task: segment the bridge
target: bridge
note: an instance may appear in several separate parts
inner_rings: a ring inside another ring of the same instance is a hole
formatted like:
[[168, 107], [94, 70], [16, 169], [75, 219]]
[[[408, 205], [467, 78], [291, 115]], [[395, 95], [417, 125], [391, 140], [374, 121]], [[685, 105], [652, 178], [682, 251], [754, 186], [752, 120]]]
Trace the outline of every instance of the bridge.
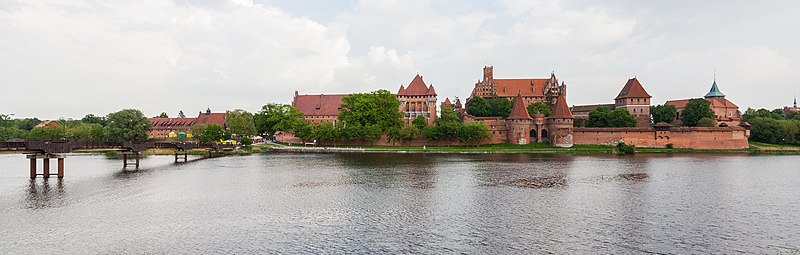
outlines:
[[[138, 170], [141, 157], [141, 152], [151, 149], [169, 149], [175, 151], [175, 163], [179, 160], [179, 154], [182, 154], [184, 162], [187, 161], [188, 150], [199, 149], [208, 149], [209, 152], [234, 149], [236, 145], [211, 143], [183, 142], [145, 142], [141, 143], [127, 142], [104, 142], [56, 140], [52, 141], [12, 141], [0, 142], [0, 151], [25, 153], [30, 161], [30, 176], [32, 179], [41, 174], [45, 178], [50, 178], [50, 159], [54, 158], [57, 159], [57, 174], [58, 178], [64, 178], [64, 162], [67, 155], [64, 154], [80, 150], [111, 150], [123, 152], [123, 168], [133, 164]], [[37, 159], [42, 159], [43, 163], [43, 173], [37, 174]], [[131, 157], [135, 162], [129, 163], [127, 157]]]

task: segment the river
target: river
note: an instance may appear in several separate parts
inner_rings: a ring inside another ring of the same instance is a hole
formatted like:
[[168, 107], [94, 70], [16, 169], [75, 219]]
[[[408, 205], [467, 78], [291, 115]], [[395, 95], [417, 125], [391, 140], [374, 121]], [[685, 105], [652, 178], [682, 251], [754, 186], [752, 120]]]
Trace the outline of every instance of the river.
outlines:
[[266, 154], [202, 159], [190, 156], [190, 162], [174, 165], [172, 156], [151, 156], [144, 159], [140, 171], [123, 171], [121, 160], [98, 155], [70, 154], [66, 160], [66, 178], [28, 179], [28, 164], [23, 155], [0, 155], [0, 254], [218, 253], [235, 254], [264, 253], [410, 253], [527, 254], [536, 253], [604, 254], [791, 253], [800, 248], [800, 156], [694, 155], [578, 156], [566, 155], [504, 154], [461, 155], [455, 154]]

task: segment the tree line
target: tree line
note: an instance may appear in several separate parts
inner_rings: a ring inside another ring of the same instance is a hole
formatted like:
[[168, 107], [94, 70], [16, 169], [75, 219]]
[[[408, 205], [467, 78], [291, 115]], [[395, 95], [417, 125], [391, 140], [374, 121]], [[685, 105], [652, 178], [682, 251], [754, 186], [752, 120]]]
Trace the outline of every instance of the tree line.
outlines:
[[751, 124], [751, 133], [750, 140], [765, 143], [787, 145], [800, 145], [800, 113], [791, 111], [785, 112], [779, 108], [771, 111], [763, 108], [756, 110], [749, 107], [742, 116], [742, 120]]
[[35, 127], [41, 122], [38, 118], [11, 119], [6, 116], [0, 116], [0, 141], [16, 139], [23, 140], [57, 140], [100, 141], [145, 141], [148, 137], [148, 133], [152, 128], [152, 124], [141, 111], [134, 109], [125, 109], [103, 116], [97, 116], [91, 113], [79, 120], [65, 119], [57, 120], [58, 126], [51, 126]]

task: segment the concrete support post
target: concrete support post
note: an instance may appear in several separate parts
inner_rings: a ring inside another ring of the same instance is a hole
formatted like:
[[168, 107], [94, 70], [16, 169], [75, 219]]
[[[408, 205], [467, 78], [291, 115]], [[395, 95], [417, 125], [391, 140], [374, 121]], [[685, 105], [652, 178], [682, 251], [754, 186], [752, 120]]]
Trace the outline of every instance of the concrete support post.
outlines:
[[48, 155], [45, 155], [44, 159], [43, 157], [43, 177], [45, 178], [49, 178], [50, 174], [49, 167], [50, 159], [49, 161]]
[[30, 177], [31, 179], [35, 179], [36, 178], [37, 166], [36, 159], [37, 158], [33, 157], [31, 158], [30, 159]]
[[127, 167], [127, 156], [129, 156], [125, 153], [123, 153], [123, 166], [124, 168]]
[[58, 165], [58, 178], [63, 178], [64, 176], [64, 160], [66, 160], [62, 157], [60, 157], [57, 159]]

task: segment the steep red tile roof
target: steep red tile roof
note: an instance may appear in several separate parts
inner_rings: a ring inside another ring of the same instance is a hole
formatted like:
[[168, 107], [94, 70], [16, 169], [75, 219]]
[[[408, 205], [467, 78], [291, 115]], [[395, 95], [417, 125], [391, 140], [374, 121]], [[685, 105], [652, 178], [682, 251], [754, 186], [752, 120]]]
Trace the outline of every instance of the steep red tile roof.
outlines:
[[422, 76], [416, 75], [410, 84], [403, 90], [402, 84], [400, 89], [397, 95], [409, 96], [416, 95], [436, 95], [435, 91], [432, 85], [430, 87], [424, 83]]
[[165, 130], [184, 129], [188, 129], [192, 127], [196, 122], [197, 118], [150, 118], [148, 119], [152, 124], [153, 130]]
[[615, 99], [632, 98], [643, 98], [645, 97], [649, 98], [651, 97], [646, 91], [636, 77], [631, 79], [629, 79], [619, 94]]
[[531, 118], [528, 112], [524, 101], [521, 97], [521, 93], [518, 93], [514, 101], [514, 105], [507, 119], [531, 119]]
[[[728, 100], [724, 98], [705, 98], [705, 100], [710, 102], [710, 107], [715, 108], [738, 108], [738, 106]], [[690, 99], [681, 99], [679, 100], [670, 100], [665, 103], [665, 105], [674, 105], [678, 109], [683, 109], [686, 105]]]
[[574, 118], [571, 112], [567, 103], [564, 95], [563, 94], [559, 96], [555, 104], [551, 113], [550, 118], [552, 118], [573, 119]]
[[449, 98], [446, 98], [444, 102], [443, 103], [443, 104], [448, 105], [452, 105], [451, 100], [450, 102]]
[[227, 126], [225, 124], [226, 120], [225, 117], [226, 113], [200, 113], [195, 123], [198, 124], [213, 124], [218, 125], [223, 127]]
[[292, 103], [293, 106], [307, 116], [338, 116], [343, 97], [347, 94], [333, 94], [331, 95], [321, 94], [315, 95], [296, 95]]
[[535, 79], [493, 79], [497, 85], [497, 95], [501, 97], [508, 97], [513, 96], [519, 93], [523, 96], [544, 96], [543, 94], [544, 88], [550, 80], [550, 78], [539, 78]]

